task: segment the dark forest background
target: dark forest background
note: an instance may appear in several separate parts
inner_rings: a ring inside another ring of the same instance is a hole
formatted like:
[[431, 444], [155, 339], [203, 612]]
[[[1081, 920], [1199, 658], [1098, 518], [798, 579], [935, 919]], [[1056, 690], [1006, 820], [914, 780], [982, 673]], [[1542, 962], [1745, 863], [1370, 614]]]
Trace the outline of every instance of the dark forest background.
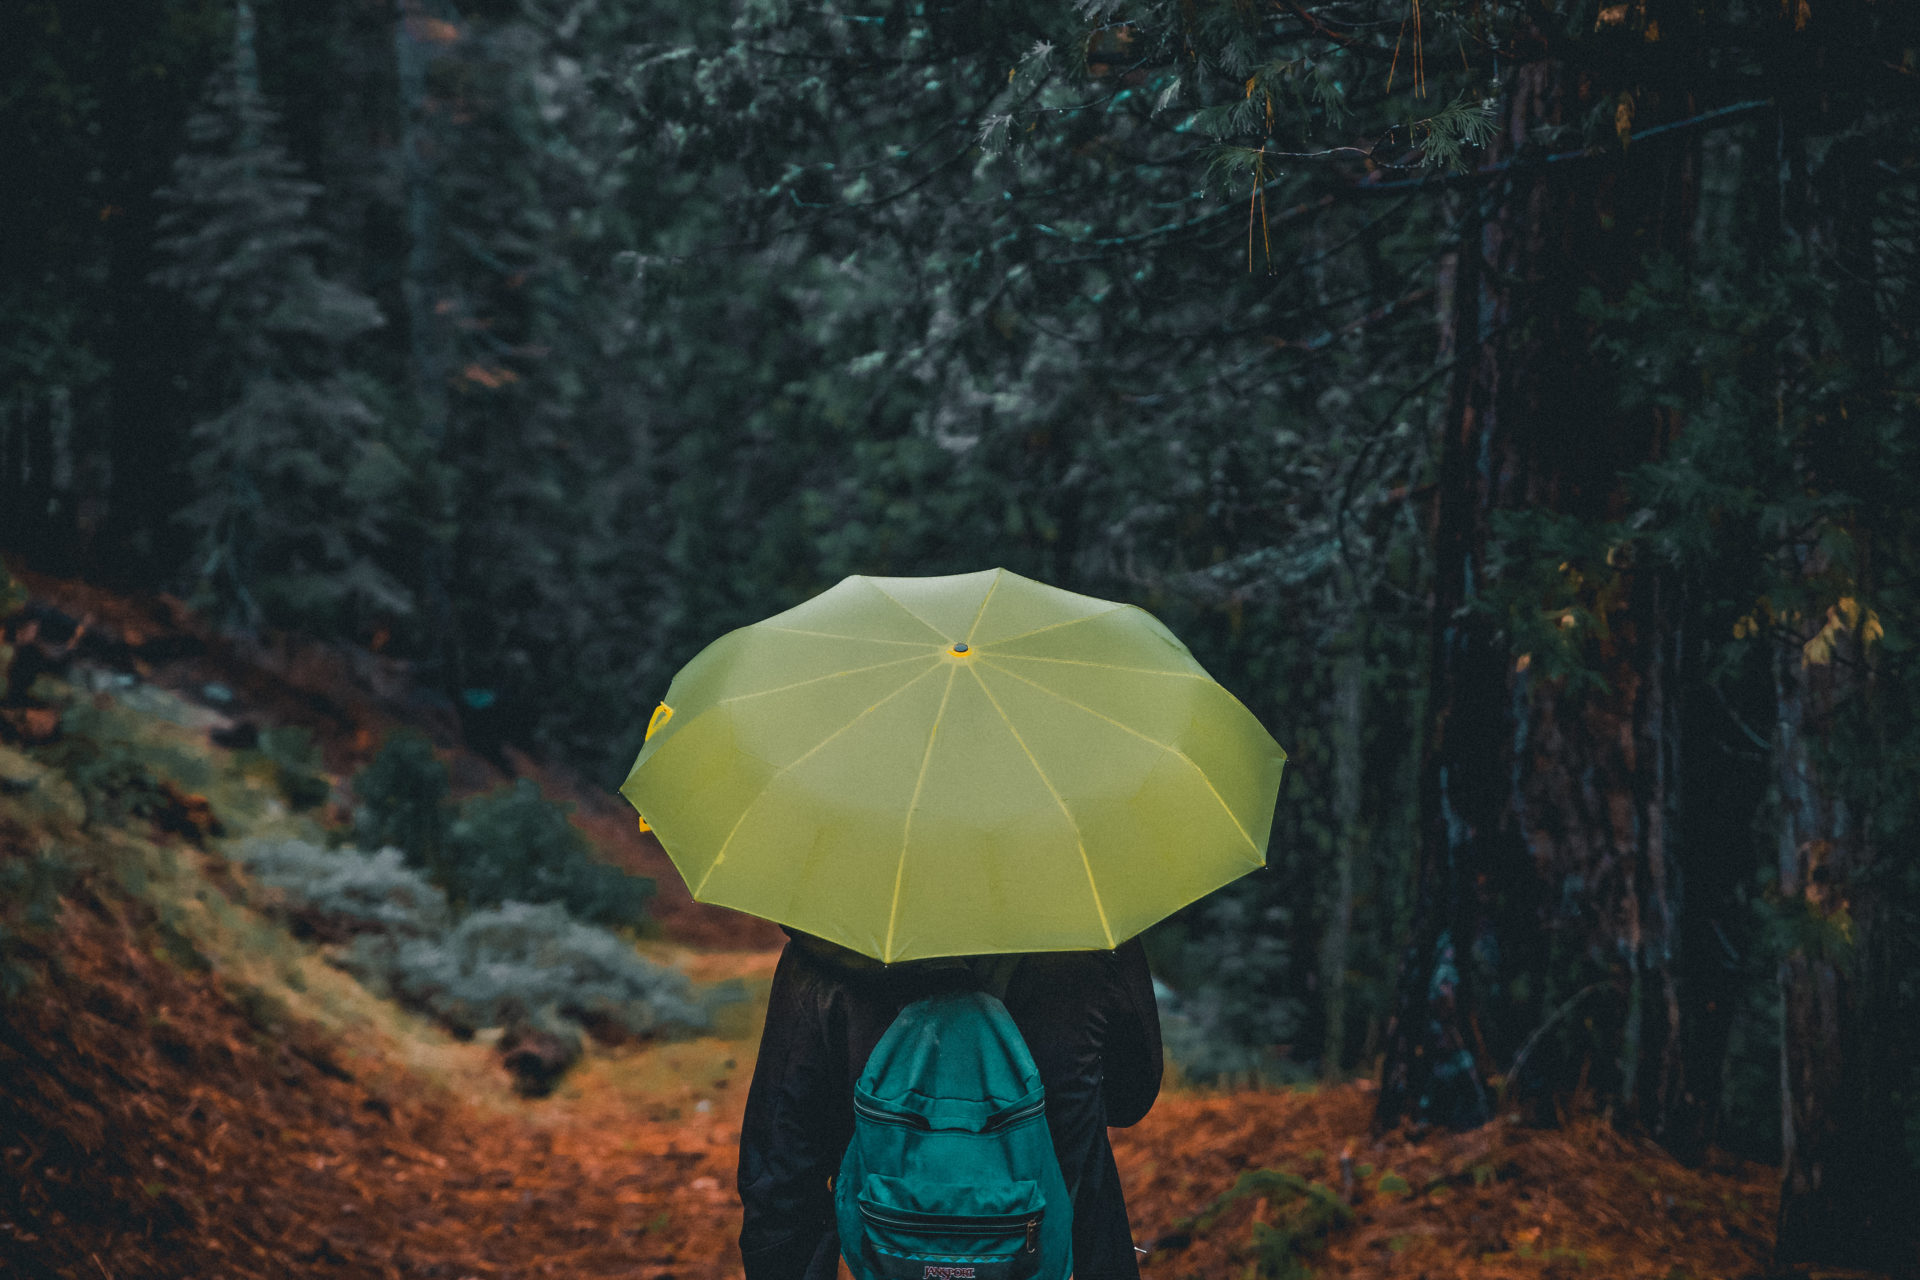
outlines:
[[1718, 1147], [1783, 1163], [1780, 1259], [1901, 1269], [1914, 1257], [1909, 1193], [1920, 1175], [1920, 597], [1920, 8], [1893, 0], [812, 0], [12, 0], [0, 80], [0, 547], [33, 568], [185, 596], [239, 635], [298, 632], [401, 659], [481, 746], [537, 749], [613, 787], [672, 672], [708, 640], [857, 573], [932, 574], [998, 566], [1156, 611], [1292, 753], [1268, 868], [1155, 934], [1156, 963], [1179, 997], [1194, 1074], [1277, 1080], [1381, 1071], [1381, 1117], [1464, 1127], [1515, 1109], [1541, 1122], [1596, 1107], [1693, 1160]]

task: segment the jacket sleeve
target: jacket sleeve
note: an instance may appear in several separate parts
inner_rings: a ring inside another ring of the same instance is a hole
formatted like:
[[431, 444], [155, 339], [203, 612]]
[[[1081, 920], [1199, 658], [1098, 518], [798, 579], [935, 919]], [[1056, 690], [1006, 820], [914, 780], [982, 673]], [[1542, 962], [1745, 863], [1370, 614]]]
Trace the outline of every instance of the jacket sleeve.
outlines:
[[834, 1132], [844, 1072], [829, 1041], [814, 985], [790, 942], [775, 971], [767, 1017], [742, 1124], [738, 1184], [743, 1210], [740, 1244], [746, 1280], [801, 1280], [817, 1255], [828, 1249], [838, 1259], [829, 1179], [837, 1170], [846, 1138]]
[[1158, 1012], [1144, 950], [1137, 938], [1122, 945], [1111, 954], [1111, 968], [1107, 996], [1107, 1037], [1102, 1047], [1104, 1096], [1107, 1124], [1127, 1128], [1145, 1117], [1156, 1099], [1162, 1080], [1164, 1058]]

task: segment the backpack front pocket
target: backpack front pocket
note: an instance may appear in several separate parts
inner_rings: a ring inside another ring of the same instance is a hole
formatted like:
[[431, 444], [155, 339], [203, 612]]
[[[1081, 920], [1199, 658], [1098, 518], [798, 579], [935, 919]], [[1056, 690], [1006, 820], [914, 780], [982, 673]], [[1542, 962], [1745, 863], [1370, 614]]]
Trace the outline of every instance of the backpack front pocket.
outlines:
[[990, 1188], [868, 1175], [858, 1204], [865, 1232], [865, 1252], [875, 1274], [887, 1280], [1024, 1280], [1036, 1270], [1044, 1202], [1038, 1183], [1023, 1180]]

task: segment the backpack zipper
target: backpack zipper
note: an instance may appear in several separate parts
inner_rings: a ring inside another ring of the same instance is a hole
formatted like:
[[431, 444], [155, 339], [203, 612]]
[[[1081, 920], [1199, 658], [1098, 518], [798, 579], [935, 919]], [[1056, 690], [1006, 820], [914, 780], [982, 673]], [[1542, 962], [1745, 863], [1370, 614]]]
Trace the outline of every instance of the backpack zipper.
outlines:
[[878, 1122], [916, 1129], [931, 1130], [931, 1125], [925, 1118], [913, 1113], [898, 1113], [880, 1109], [865, 1103], [856, 1094], [853, 1104], [853, 1108], [857, 1116]]
[[886, 1210], [863, 1201], [858, 1208], [866, 1219], [879, 1225], [912, 1230], [950, 1231], [971, 1234], [1022, 1235], [1026, 1237], [1026, 1252], [1035, 1252], [1039, 1217], [1026, 1214], [983, 1216], [942, 1215]]
[[1042, 1114], [1045, 1110], [1045, 1101], [1044, 1096], [1028, 1106], [1017, 1111], [1004, 1113], [992, 1119], [986, 1131], [1001, 1129]]
[[[902, 1113], [885, 1110], [867, 1103], [856, 1094], [852, 1107], [858, 1116], [869, 1120], [923, 1130], [932, 1130], [932, 1125], [924, 1117], [911, 1113]], [[1043, 1097], [1026, 1107], [995, 1116], [980, 1132], [992, 1132], [1044, 1113], [1046, 1101]]]

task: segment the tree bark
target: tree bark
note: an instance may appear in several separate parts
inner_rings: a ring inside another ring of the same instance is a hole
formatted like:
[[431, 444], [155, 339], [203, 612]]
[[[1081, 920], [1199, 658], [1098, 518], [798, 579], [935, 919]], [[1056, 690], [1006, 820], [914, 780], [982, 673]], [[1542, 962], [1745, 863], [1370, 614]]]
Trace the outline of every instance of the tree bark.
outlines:
[[406, 308], [413, 401], [426, 455], [430, 537], [423, 539], [421, 550], [422, 649], [424, 657], [419, 673], [427, 682], [445, 685], [448, 679], [448, 651], [453, 631], [447, 548], [438, 528], [449, 523], [449, 501], [439, 472], [449, 426], [449, 384], [454, 368], [449, 320], [441, 315], [438, 249], [441, 220], [432, 165], [433, 146], [428, 123], [429, 18], [424, 0], [395, 0], [394, 46], [402, 123], [401, 148], [408, 244], [402, 287]]
[[1365, 655], [1358, 621], [1347, 627], [1346, 646], [1335, 662], [1332, 735], [1333, 757], [1333, 812], [1336, 840], [1331, 892], [1320, 960], [1325, 1028], [1321, 1059], [1323, 1078], [1338, 1079], [1343, 1071], [1347, 1009], [1346, 997], [1357, 865], [1364, 856], [1366, 834], [1361, 813], [1363, 751]]
[[1462, 197], [1459, 241], [1440, 268], [1442, 358], [1453, 363], [1440, 448], [1433, 537], [1435, 573], [1429, 610], [1432, 628], [1428, 715], [1418, 786], [1420, 827], [1412, 938], [1403, 955], [1394, 1011], [1389, 1019], [1377, 1120], [1383, 1124], [1403, 1118], [1461, 1128], [1482, 1124], [1491, 1115], [1480, 1064], [1467, 1046], [1455, 930], [1469, 915], [1467, 866], [1481, 856], [1484, 814], [1462, 814], [1454, 802], [1456, 788], [1469, 797], [1484, 796], [1487, 785], [1460, 786], [1498, 761], [1497, 726], [1474, 714], [1498, 703], [1470, 695], [1500, 678], [1491, 671], [1492, 636], [1467, 611], [1475, 563], [1481, 559], [1477, 526], [1481, 505], [1474, 463], [1486, 409], [1482, 362], [1482, 193], [1472, 190]]
[[1812, 741], [1832, 733], [1834, 718], [1857, 693], [1853, 664], [1863, 656], [1854, 651], [1813, 667], [1790, 637], [1776, 655], [1775, 677], [1778, 712], [1774, 739], [1780, 801], [1777, 887], [1799, 939], [1778, 965], [1782, 1018], [1781, 1062], [1782, 1182], [1775, 1260], [1784, 1264], [1815, 1262], [1873, 1266], [1876, 1251], [1862, 1237], [1862, 1209], [1877, 1199], [1868, 1169], [1880, 1141], [1869, 1113], [1859, 959], [1867, 947], [1870, 923], [1853, 901], [1858, 883], [1871, 866], [1871, 849], [1859, 822], [1814, 761]]
[[[1779, 904], [1792, 942], [1779, 963], [1782, 1175], [1775, 1253], [1776, 1266], [1835, 1265], [1909, 1274], [1920, 1262], [1920, 1230], [1914, 1222], [1902, 1144], [1886, 1130], [1898, 1110], [1880, 1016], [1892, 981], [1880, 962], [1884, 871], [1877, 866], [1871, 819], [1849, 795], [1834, 748], [1871, 736], [1876, 656], [1866, 633], [1875, 586], [1870, 533], [1833, 514], [1809, 529], [1781, 529], [1780, 568], [1789, 593], [1809, 603], [1799, 619], [1785, 619], [1774, 654], [1776, 721], [1772, 744], [1778, 802], [1776, 864]], [[1806, 262], [1835, 290], [1836, 350], [1810, 350], [1803, 377], [1828, 378], [1819, 357], [1839, 358], [1848, 370], [1853, 413], [1792, 427], [1785, 409], [1791, 374], [1781, 376], [1782, 425], [1791, 431], [1796, 486], [1809, 495], [1870, 491], [1871, 438], [1860, 433], [1891, 388], [1882, 346], [1885, 332], [1874, 227], [1879, 184], [1872, 124], [1823, 100], [1803, 105], [1805, 120], [1781, 116], [1782, 230], [1799, 241]], [[1867, 6], [1831, 5], [1803, 32], [1780, 30], [1786, 55], [1812, 70], [1870, 56], [1877, 43]], [[1807, 138], [1814, 130], [1833, 138], [1817, 165]], [[1849, 563], [1835, 563], [1830, 546], [1851, 546]]]
[[[1605, 565], [1560, 568], [1563, 584], [1590, 614], [1592, 635], [1576, 643], [1591, 679], [1584, 687], [1514, 651], [1502, 623], [1480, 600], [1499, 564], [1502, 514], [1542, 508], [1596, 526], [1625, 518], [1623, 472], [1659, 455], [1669, 425], [1655, 415], [1629, 421], [1612, 414], [1577, 296], [1589, 285], [1613, 294], [1635, 277], [1651, 248], [1684, 244], [1693, 215], [1693, 143], [1560, 173], [1526, 166], [1524, 150], [1535, 133], [1592, 111], [1592, 78], [1547, 60], [1516, 71], [1492, 159], [1516, 158], [1497, 189], [1468, 194], [1458, 252], [1446, 268], [1443, 346], [1455, 363], [1443, 425], [1435, 513], [1431, 691], [1421, 779], [1421, 845], [1414, 939], [1404, 956], [1376, 1120], [1473, 1126], [1490, 1114], [1485, 1084], [1574, 992], [1611, 988], [1584, 1008], [1600, 1032], [1571, 1055], [1545, 1040], [1530, 1051], [1517, 1090], [1546, 1103], [1587, 1072], [1602, 1098], [1660, 1131], [1682, 1088], [1675, 853], [1670, 834], [1678, 719], [1668, 695], [1670, 630], [1660, 573], [1608, 552]], [[1642, 117], [1689, 110], [1684, 92], [1643, 97]]]

